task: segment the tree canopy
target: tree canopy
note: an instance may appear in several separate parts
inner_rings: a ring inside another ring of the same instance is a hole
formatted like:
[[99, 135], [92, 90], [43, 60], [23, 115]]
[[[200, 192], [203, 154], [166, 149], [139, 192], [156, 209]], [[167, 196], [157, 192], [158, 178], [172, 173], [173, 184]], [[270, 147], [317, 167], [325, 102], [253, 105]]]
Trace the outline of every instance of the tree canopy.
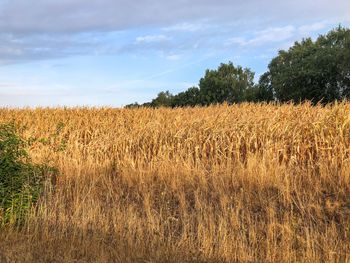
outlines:
[[198, 87], [191, 87], [185, 91], [178, 94], [174, 96], [172, 104], [173, 107], [193, 106], [200, 104], [201, 100], [200, 96], [202, 96]]
[[270, 85], [275, 92], [276, 97], [280, 102], [291, 101], [298, 102], [306, 100], [310, 100], [314, 103], [321, 102], [326, 103], [350, 97], [350, 30], [340, 27], [336, 28], [324, 36], [319, 36], [315, 42], [310, 38], [305, 39], [300, 42], [296, 42], [288, 51], [280, 51], [277, 57], [272, 60], [268, 67], [269, 80], [263, 81], [264, 85]]
[[231, 61], [227, 64], [222, 63], [217, 70], [207, 70], [204, 77], [200, 79], [199, 85], [200, 91], [201, 104], [204, 105], [220, 103], [226, 102], [231, 103], [236, 103], [244, 101], [246, 98], [246, 92], [254, 87], [254, 74], [251, 70], [246, 68], [244, 69], [240, 66], [235, 67]]

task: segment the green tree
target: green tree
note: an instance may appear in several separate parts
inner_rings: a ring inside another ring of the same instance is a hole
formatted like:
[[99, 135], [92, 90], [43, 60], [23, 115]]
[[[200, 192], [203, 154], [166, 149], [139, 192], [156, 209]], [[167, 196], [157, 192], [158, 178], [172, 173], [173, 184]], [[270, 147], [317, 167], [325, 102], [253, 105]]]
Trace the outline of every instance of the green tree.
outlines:
[[299, 102], [305, 100], [309, 100], [315, 103], [321, 101], [325, 103], [346, 98], [350, 98], [350, 30], [340, 26], [323, 36], [319, 36], [315, 42], [310, 38], [305, 39], [300, 42], [296, 42], [288, 51], [280, 51], [277, 57], [274, 58], [269, 65], [269, 78], [261, 81], [266, 87], [271, 85], [276, 95], [277, 99], [283, 102], [291, 100], [295, 102]]
[[225, 102], [232, 103], [236, 103], [244, 101], [247, 89], [253, 88], [254, 84], [253, 80], [254, 78], [254, 73], [250, 69], [246, 68], [244, 69], [240, 66], [235, 67], [231, 61], [227, 64], [222, 63], [217, 70], [207, 70], [204, 77], [201, 79], [199, 84], [201, 96], [201, 104], [206, 105], [214, 103], [221, 103]]
[[150, 104], [151, 107], [171, 107], [172, 105], [173, 100], [174, 96], [168, 91], [164, 91], [166, 92], [162, 92], [158, 93], [157, 97], [155, 99], [154, 98]]
[[125, 108], [131, 109], [134, 108], [138, 108], [142, 106], [136, 102], [134, 103], [133, 103], [125, 105]]
[[254, 88], [254, 90], [253, 99], [250, 101], [259, 102], [269, 102], [274, 101], [274, 94], [273, 89], [271, 83], [271, 76], [269, 73], [265, 73], [260, 77], [259, 82]]
[[200, 103], [200, 91], [198, 87], [191, 87], [185, 91], [178, 94], [174, 96], [172, 106], [175, 107], [194, 106]]

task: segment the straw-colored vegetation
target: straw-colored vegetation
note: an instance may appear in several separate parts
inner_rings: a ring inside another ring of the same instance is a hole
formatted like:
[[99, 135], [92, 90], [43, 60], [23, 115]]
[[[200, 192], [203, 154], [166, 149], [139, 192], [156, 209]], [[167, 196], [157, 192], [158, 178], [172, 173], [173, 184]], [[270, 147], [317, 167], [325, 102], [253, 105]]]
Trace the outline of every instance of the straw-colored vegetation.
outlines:
[[33, 161], [56, 167], [59, 171], [54, 188], [48, 186], [23, 229], [6, 228], [0, 233], [0, 262], [97, 262], [350, 262], [350, 103], [343, 103], [331, 106], [289, 105], [259, 105], [213, 106], [205, 108], [169, 109], [94, 109], [86, 108], [64, 109], [0, 109], [0, 122], [7, 123], [14, 120], [23, 138], [37, 138], [29, 150]]

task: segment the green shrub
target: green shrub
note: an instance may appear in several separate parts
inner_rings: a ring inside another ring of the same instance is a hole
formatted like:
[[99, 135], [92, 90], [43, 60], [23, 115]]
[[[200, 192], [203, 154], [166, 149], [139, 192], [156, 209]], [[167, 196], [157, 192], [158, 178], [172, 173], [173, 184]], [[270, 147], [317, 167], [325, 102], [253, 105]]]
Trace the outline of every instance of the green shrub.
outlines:
[[22, 225], [25, 221], [28, 215], [29, 210], [31, 209], [38, 199], [43, 190], [44, 183], [47, 178], [49, 173], [55, 172], [55, 170], [46, 165], [39, 165], [31, 163], [31, 161], [25, 149], [28, 143], [16, 134], [16, 130], [13, 124], [0, 124], [0, 226], [11, 224], [18, 225]]

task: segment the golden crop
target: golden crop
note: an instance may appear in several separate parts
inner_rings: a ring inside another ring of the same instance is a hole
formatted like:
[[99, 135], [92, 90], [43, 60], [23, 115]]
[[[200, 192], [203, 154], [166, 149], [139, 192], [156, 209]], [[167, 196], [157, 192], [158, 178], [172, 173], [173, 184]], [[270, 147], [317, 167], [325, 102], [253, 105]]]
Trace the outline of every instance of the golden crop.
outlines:
[[18, 262], [247, 262], [350, 262], [350, 104], [345, 102], [331, 106], [246, 104], [231, 106], [226, 105], [201, 108], [165, 109], [62, 108], [56, 109], [0, 109], [0, 122], [15, 121], [23, 137], [38, 139], [29, 149], [34, 162], [46, 162], [60, 169], [54, 189], [47, 189], [24, 230], [9, 230], [0, 235], [0, 259]]

